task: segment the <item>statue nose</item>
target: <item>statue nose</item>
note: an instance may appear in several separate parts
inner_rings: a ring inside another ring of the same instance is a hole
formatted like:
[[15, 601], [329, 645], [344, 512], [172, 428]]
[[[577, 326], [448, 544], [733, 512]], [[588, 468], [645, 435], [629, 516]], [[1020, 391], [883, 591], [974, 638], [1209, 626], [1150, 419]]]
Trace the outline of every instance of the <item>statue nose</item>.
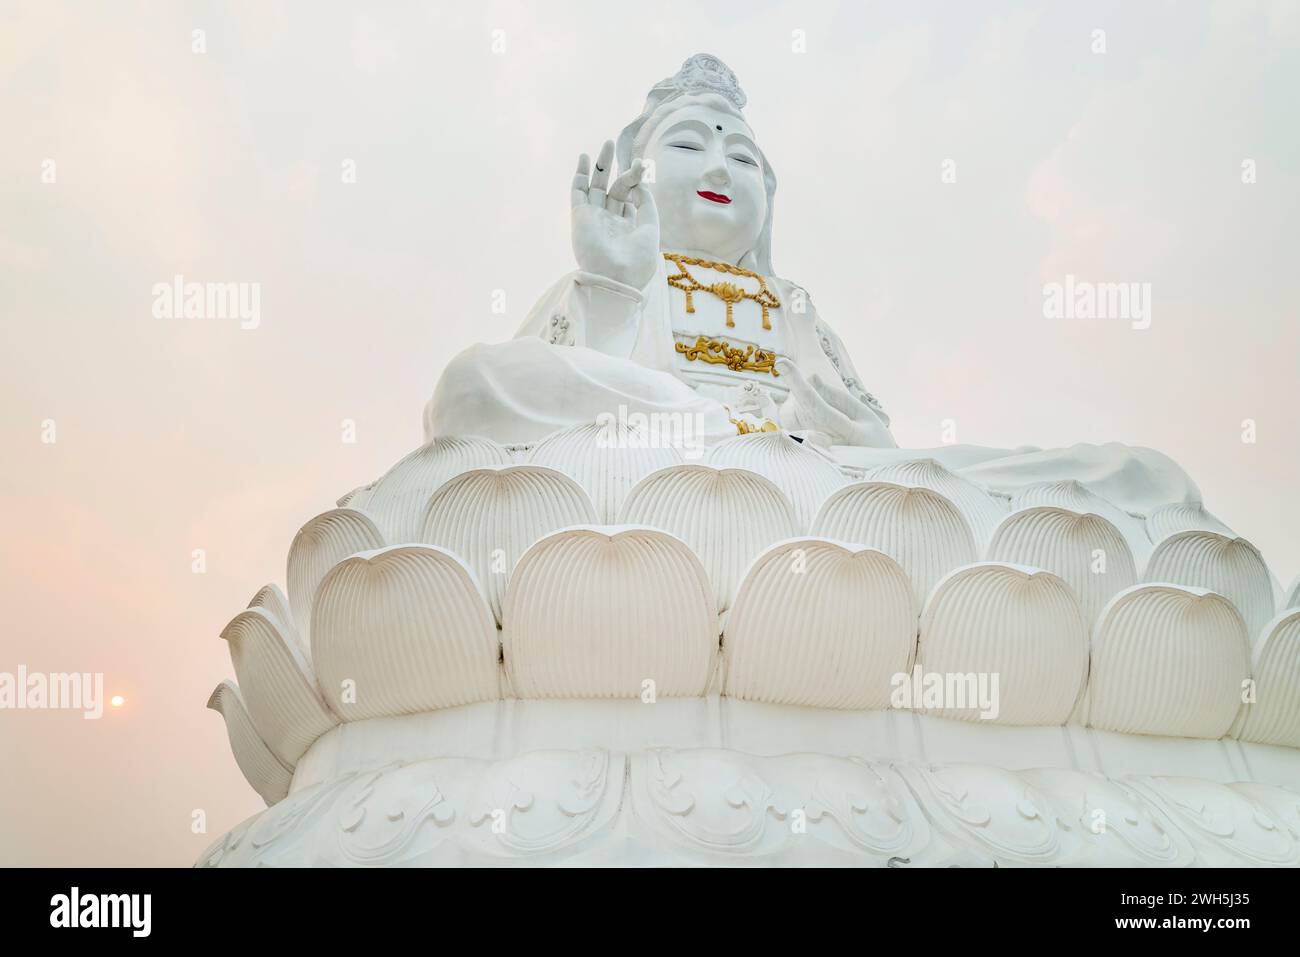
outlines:
[[712, 185], [724, 187], [730, 185], [730, 177], [725, 165], [721, 163], [712, 166], [705, 174], [705, 179]]

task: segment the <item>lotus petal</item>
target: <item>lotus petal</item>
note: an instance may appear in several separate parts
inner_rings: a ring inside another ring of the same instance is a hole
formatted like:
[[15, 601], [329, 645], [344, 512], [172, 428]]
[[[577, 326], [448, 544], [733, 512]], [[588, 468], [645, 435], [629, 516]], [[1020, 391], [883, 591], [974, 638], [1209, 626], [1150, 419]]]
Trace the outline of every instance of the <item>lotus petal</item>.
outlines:
[[1043, 506], [1063, 508], [1082, 514], [1094, 514], [1106, 519], [1123, 535], [1133, 556], [1135, 566], [1141, 570], [1151, 550], [1151, 543], [1143, 520], [1124, 511], [1077, 480], [1063, 480], [1029, 485], [1014, 494], [1011, 501], [1011, 511]]
[[768, 546], [797, 534], [797, 521], [790, 501], [770, 480], [744, 469], [721, 469], [699, 464], [684, 464], [660, 470], [641, 480], [630, 492], [618, 517], [621, 524], [643, 525], [668, 531], [688, 544], [702, 562], [716, 591], [719, 611], [726, 611], [748, 565]]
[[1264, 629], [1264, 636], [1257, 648], [1253, 670], [1255, 682], [1255, 702], [1247, 705], [1238, 736], [1241, 740], [1300, 748], [1300, 610], [1292, 609], [1277, 615]]
[[1138, 584], [1116, 595], [1102, 612], [1094, 636], [1088, 699], [1088, 722], [1091, 727], [1120, 732], [1217, 739], [1227, 733], [1239, 708], [1242, 683], [1249, 674], [1249, 640], [1240, 613], [1225, 597], [1202, 589], [1169, 584]]
[[1062, 578], [1079, 599], [1085, 620], [1091, 625], [1114, 594], [1138, 582], [1133, 556], [1123, 535], [1104, 517], [1052, 506], [1037, 506], [1011, 513], [996, 529], [987, 551], [988, 560], [1046, 569]]
[[450, 478], [472, 469], [508, 465], [512, 462], [510, 452], [490, 440], [476, 437], [444, 437], [434, 439], [402, 459], [378, 480], [351, 493], [344, 498], [350, 507], [364, 510], [372, 516], [388, 542], [395, 544], [418, 541], [424, 510], [430, 495]]
[[290, 639], [310, 662], [310, 651], [298, 632], [288, 599], [278, 586], [272, 583], [262, 587], [248, 603], [247, 608], [261, 608], [277, 621], [277, 625], [286, 638]]
[[654, 445], [650, 435], [621, 423], [582, 425], [564, 430], [547, 437], [534, 448], [528, 459], [530, 464], [553, 468], [571, 477], [589, 493], [600, 522], [614, 522], [623, 502], [636, 482], [656, 470], [681, 463], [683, 455], [674, 447]]
[[303, 644], [311, 648], [311, 612], [316, 589], [329, 570], [349, 555], [382, 547], [385, 543], [379, 528], [368, 514], [352, 508], [341, 508], [326, 512], [313, 518], [300, 529], [290, 547], [287, 563], [287, 580], [292, 616]]
[[1005, 501], [989, 494], [970, 481], [950, 471], [934, 459], [918, 459], [881, 466], [867, 473], [866, 478], [872, 482], [887, 482], [905, 486], [927, 488], [940, 494], [954, 504], [962, 513], [970, 527], [978, 550], [982, 550], [996, 525], [1007, 512]]
[[420, 540], [452, 551], [469, 565], [499, 623], [505, 584], [517, 560], [529, 546], [550, 532], [569, 526], [596, 522], [595, 508], [586, 492], [572, 479], [558, 471], [534, 465], [519, 465], [495, 469], [477, 469], [452, 478], [434, 493], [426, 507]]
[[704, 695], [716, 665], [719, 632], [714, 593], [699, 559], [683, 542], [663, 531], [645, 528], [598, 527], [566, 529], [540, 540], [521, 557], [507, 585], [502, 633], [506, 668], [516, 695], [527, 698], [582, 697], [640, 697], [650, 690], [657, 696]]
[[469, 570], [454, 554], [428, 545], [400, 545], [354, 555], [332, 568], [320, 584], [313, 609], [313, 650], [320, 687], [327, 704], [346, 721], [440, 709], [497, 698], [499, 647], [494, 620]]
[[246, 706], [261, 738], [285, 766], [294, 767], [299, 759], [316, 739], [338, 723], [321, 698], [308, 663], [296, 645], [282, 634], [278, 619], [261, 608], [250, 608], [235, 616], [220, 635], [226, 640]]
[[1163, 506], [1152, 511], [1146, 518], [1146, 526], [1150, 542], [1157, 543], [1177, 532], [1191, 530], [1201, 530], [1212, 531], [1230, 537], [1234, 535], [1233, 531], [1221, 521], [1206, 510], [1201, 502], [1175, 503]]
[[745, 577], [728, 620], [723, 645], [726, 668], [726, 695], [746, 700], [827, 708], [879, 709], [889, 707], [892, 676], [910, 671], [915, 646], [917, 605], [906, 573], [895, 560], [875, 548], [851, 548], [825, 539], [805, 538], [782, 542], [759, 557]]
[[838, 490], [824, 502], [812, 526], [812, 535], [868, 546], [881, 550], [899, 563], [911, 580], [919, 612], [933, 586], [953, 569], [976, 561], [977, 555], [973, 534], [962, 512], [943, 495], [928, 488], [873, 481], [852, 484]]
[[247, 781], [269, 806], [284, 798], [288, 793], [292, 779], [292, 771], [285, 767], [261, 739], [246, 709], [238, 688], [232, 681], [224, 680], [214, 690], [207, 703], [207, 707], [221, 714], [225, 722], [230, 745], [237, 764]]
[[366, 497], [373, 489], [376, 483], [373, 482], [368, 484], [354, 489], [339, 497], [336, 501], [336, 506], [340, 508], [348, 506], [359, 495]]
[[1058, 725], [1066, 723], [1079, 697], [1087, 675], [1088, 629], [1076, 597], [1062, 578], [1044, 570], [987, 561], [954, 571], [935, 587], [921, 617], [917, 660], [924, 673], [937, 673], [973, 692], [971, 681], [961, 682], [957, 676], [987, 676], [989, 690], [996, 674], [996, 715], [981, 719], [981, 706], [968, 693], [963, 701], [945, 700], [940, 708], [926, 707], [930, 712], [945, 717], [1014, 725]]
[[1297, 576], [1284, 594], [1278, 609], [1279, 611], [1300, 608], [1300, 576]]
[[724, 440], [711, 447], [704, 462], [717, 468], [740, 468], [756, 473], [770, 480], [792, 503], [800, 533], [809, 528], [819, 506], [833, 492], [846, 483], [846, 477], [834, 461], [805, 442], [796, 441], [784, 432], [762, 432], [736, 436]]
[[1248, 541], [1201, 529], [1176, 533], [1160, 542], [1152, 553], [1143, 577], [1146, 582], [1179, 584], [1213, 591], [1231, 601], [1242, 615], [1249, 635], [1255, 638], [1273, 615], [1275, 597], [1270, 574], [1257, 549]]

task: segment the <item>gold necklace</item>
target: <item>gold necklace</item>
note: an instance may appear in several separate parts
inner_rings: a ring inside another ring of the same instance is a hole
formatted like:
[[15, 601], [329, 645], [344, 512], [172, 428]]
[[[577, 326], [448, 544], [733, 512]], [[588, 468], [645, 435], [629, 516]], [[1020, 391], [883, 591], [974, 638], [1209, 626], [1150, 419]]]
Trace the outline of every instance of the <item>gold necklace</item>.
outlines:
[[[726, 327], [734, 327], [733, 308], [735, 303], [747, 299], [759, 303], [762, 314], [762, 328], [770, 331], [769, 308], [781, 308], [781, 304], [768, 289], [762, 276], [749, 270], [733, 265], [664, 252], [663, 257], [677, 266], [679, 272], [666, 278], [669, 285], [685, 292], [686, 313], [694, 313], [693, 292], [707, 292], [724, 301], [726, 308]], [[755, 292], [748, 292], [729, 282], [721, 281], [706, 285], [698, 281], [687, 269], [688, 265], [704, 267], [726, 274], [756, 279], [760, 288]]]

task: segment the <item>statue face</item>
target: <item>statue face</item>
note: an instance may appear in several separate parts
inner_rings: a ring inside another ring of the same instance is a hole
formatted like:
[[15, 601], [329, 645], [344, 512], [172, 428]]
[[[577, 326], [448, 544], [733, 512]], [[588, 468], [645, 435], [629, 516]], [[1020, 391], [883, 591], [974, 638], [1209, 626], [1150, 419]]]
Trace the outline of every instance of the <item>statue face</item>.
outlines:
[[667, 116], [645, 147], [645, 158], [654, 161], [655, 181], [647, 185], [654, 197], [660, 217], [661, 246], [668, 250], [696, 250], [716, 259], [734, 263], [755, 247], [768, 211], [761, 156], [748, 126], [731, 114], [705, 105], [693, 105]]

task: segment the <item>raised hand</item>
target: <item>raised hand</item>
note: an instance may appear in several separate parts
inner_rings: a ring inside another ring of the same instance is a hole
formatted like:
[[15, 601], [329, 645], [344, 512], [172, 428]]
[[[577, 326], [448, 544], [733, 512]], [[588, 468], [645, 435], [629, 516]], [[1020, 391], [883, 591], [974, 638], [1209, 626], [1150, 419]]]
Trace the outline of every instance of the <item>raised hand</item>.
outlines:
[[610, 184], [615, 144], [607, 140], [597, 158], [593, 172], [587, 153], [580, 156], [572, 185], [572, 245], [580, 269], [640, 289], [653, 277], [659, 259], [659, 228], [657, 212], [650, 192], [641, 184], [642, 166], [638, 158]]

